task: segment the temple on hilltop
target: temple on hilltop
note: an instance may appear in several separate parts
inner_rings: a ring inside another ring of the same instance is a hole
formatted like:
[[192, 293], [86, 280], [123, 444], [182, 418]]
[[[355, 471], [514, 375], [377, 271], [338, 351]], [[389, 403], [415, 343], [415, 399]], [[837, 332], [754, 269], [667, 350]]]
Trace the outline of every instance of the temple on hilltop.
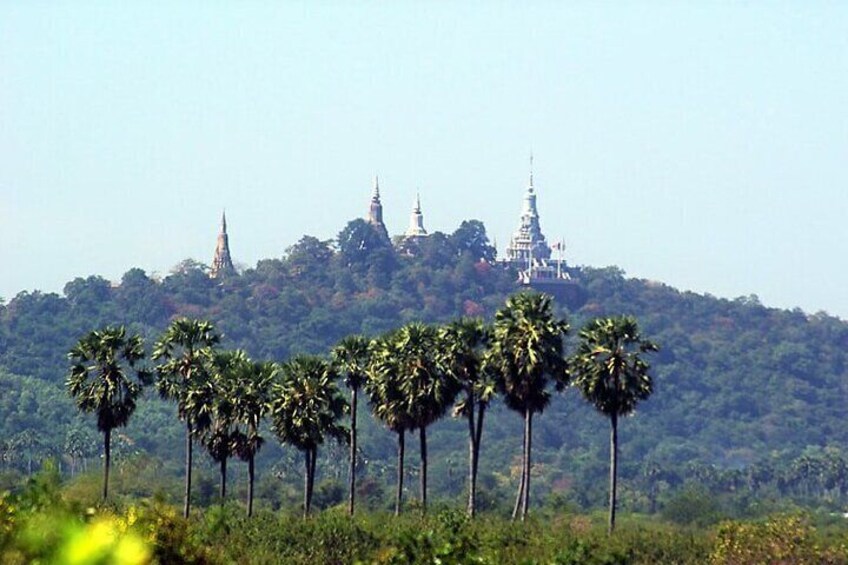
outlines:
[[210, 274], [211, 278], [220, 278], [237, 273], [232, 261], [229, 247], [226, 216], [225, 213], [222, 213], [221, 230], [218, 236], [216, 248], [212, 263]]
[[533, 175], [533, 160], [531, 155], [529, 182], [525, 193], [523, 207], [518, 228], [511, 237], [503, 262], [518, 270], [518, 282], [542, 290], [553, 292], [559, 286], [571, 284], [565, 260], [563, 258], [564, 244], [561, 240], [553, 245], [558, 252], [558, 257], [552, 260], [552, 250], [541, 230], [537, 205], [537, 198]]
[[405, 239], [426, 237], [428, 233], [424, 227], [423, 218], [423, 214], [421, 210], [420, 198], [420, 194], [416, 194], [416, 199], [413, 205], [413, 210], [410, 219], [409, 227], [404, 235]]
[[383, 222], [383, 210], [380, 198], [379, 181], [377, 176], [375, 176], [374, 183], [374, 187], [370, 205], [368, 217], [367, 221], [377, 232], [387, 240], [389, 240], [388, 230]]

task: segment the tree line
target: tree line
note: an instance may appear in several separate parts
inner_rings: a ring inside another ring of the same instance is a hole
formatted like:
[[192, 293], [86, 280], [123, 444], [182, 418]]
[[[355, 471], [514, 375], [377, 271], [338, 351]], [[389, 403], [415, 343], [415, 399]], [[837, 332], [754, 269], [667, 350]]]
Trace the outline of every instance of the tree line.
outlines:
[[[219, 466], [221, 499], [226, 498], [227, 462], [235, 456], [248, 464], [247, 515], [253, 512], [254, 459], [264, 442], [262, 422], [267, 421], [277, 440], [302, 452], [304, 465], [303, 515], [310, 514], [318, 449], [328, 438], [349, 443], [349, 514], [355, 513], [357, 436], [356, 429], [359, 394], [364, 391], [374, 417], [397, 436], [397, 475], [395, 515], [402, 513], [406, 435], [418, 432], [420, 458], [420, 504], [427, 511], [427, 428], [451, 411], [468, 421], [468, 515], [476, 512], [476, 482], [485, 413], [491, 401], [499, 394], [508, 408], [521, 414], [524, 424], [521, 473], [512, 518], [526, 519], [530, 504], [533, 417], [546, 409], [554, 392], [573, 385], [610, 423], [609, 532], [615, 527], [619, 418], [629, 414], [652, 393], [652, 381], [644, 354], [659, 350], [655, 344], [641, 335], [636, 319], [627, 316], [598, 318], [584, 325], [571, 356], [564, 351], [564, 338], [570, 329], [566, 320], [555, 316], [550, 295], [524, 291], [509, 297], [490, 324], [478, 318], [461, 318], [440, 326], [413, 322], [374, 338], [354, 334], [341, 340], [326, 356], [299, 354], [281, 363], [252, 361], [243, 351], [220, 349], [221, 336], [210, 321], [186, 318], [175, 319], [155, 343], [148, 366], [142, 338], [120, 326], [94, 330], [83, 336], [68, 354], [71, 366], [66, 385], [79, 410], [95, 414], [104, 443], [103, 498], [108, 498], [111, 432], [127, 424], [145, 387], [155, 387], [161, 397], [176, 402], [178, 418], [185, 424], [186, 459], [183, 515], [190, 514], [193, 446], [199, 442]], [[342, 395], [341, 383], [351, 392], [349, 401]], [[349, 428], [342, 425], [349, 414]]]

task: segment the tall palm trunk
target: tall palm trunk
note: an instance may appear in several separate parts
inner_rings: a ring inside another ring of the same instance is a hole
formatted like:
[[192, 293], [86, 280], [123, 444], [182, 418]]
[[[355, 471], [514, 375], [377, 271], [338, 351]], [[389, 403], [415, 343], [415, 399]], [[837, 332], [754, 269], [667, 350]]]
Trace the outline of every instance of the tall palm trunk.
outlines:
[[473, 517], [476, 512], [476, 496], [477, 482], [481, 444], [483, 426], [483, 422], [485, 411], [485, 405], [480, 405], [476, 423], [476, 427], [474, 447], [472, 474], [471, 494], [473, 503], [471, 510], [471, 516]]
[[525, 485], [525, 476], [524, 472], [525, 466], [524, 464], [526, 456], [526, 434], [523, 438], [522, 447], [521, 469], [518, 489], [511, 519], [513, 522], [517, 517], [523, 500], [523, 496]]
[[104, 471], [103, 494], [103, 500], [107, 499], [108, 493], [108, 488], [109, 476], [111, 461], [111, 428], [104, 431]]
[[305, 469], [304, 476], [304, 490], [303, 513], [304, 520], [309, 515], [311, 501], [310, 498], [310, 481], [311, 459], [311, 449], [307, 448], [304, 452]]
[[254, 484], [255, 475], [254, 460], [254, 455], [251, 453], [248, 459], [248, 480], [247, 503], [247, 516], [252, 518], [253, 512]]
[[223, 505], [224, 500], [226, 497], [227, 470], [227, 457], [225, 456], [220, 463], [220, 479], [221, 477], [220, 492], [221, 504]]
[[353, 517], [355, 509], [356, 468], [356, 454], [357, 446], [356, 423], [357, 411], [358, 387], [353, 387], [351, 394], [351, 409], [350, 450], [349, 477], [349, 515]]
[[532, 418], [533, 412], [529, 409], [525, 411], [525, 450], [524, 471], [523, 473], [525, 477], [524, 482], [524, 487], [522, 507], [522, 514], [521, 519], [525, 522], [529, 509], [530, 478], [531, 464]]
[[397, 516], [401, 513], [402, 503], [404, 472], [403, 465], [404, 467], [405, 439], [404, 437], [405, 433], [403, 429], [398, 432], [398, 444], [397, 467], [397, 487], [395, 507], [395, 515]]
[[617, 431], [617, 425], [618, 415], [614, 411], [611, 416], [610, 454], [610, 473], [609, 478], [610, 482], [609, 505], [609, 523], [608, 532], [611, 536], [615, 527], [615, 518], [617, 498], [616, 488], [617, 484], [617, 452], [618, 448]]
[[469, 490], [468, 494], [467, 513], [469, 517], [473, 517], [475, 513], [476, 500], [475, 499], [476, 476], [475, 471], [476, 440], [475, 421], [474, 406], [473, 402], [469, 399], [469, 408], [467, 417], [469, 429], [469, 469], [468, 486]]
[[183, 514], [185, 519], [189, 517], [190, 509], [191, 478], [192, 472], [192, 432], [191, 423], [187, 421], [186, 432], [186, 459], [185, 482], [184, 505], [184, 510]]
[[421, 498], [422, 512], [426, 513], [427, 507], [427, 455], [426, 432], [426, 427], [422, 426], [419, 428], [420, 450], [420, 460], [421, 464], [420, 469], [420, 494]]

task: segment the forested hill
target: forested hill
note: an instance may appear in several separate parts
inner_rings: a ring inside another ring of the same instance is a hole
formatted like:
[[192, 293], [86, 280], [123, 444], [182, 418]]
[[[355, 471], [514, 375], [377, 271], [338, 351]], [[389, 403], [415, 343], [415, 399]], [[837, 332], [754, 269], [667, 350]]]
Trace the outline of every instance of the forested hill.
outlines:
[[[255, 267], [223, 281], [210, 279], [203, 265], [187, 260], [159, 282], [138, 269], [129, 270], [117, 285], [96, 276], [68, 282], [62, 295], [23, 291], [0, 308], [0, 376], [4, 389], [0, 415], [0, 434], [8, 439], [29, 430], [58, 452], [67, 447], [69, 434], [81, 425], [70, 408], [56, 411], [56, 403], [65, 401], [60, 388], [67, 370], [66, 352], [83, 333], [106, 324], [125, 324], [153, 340], [175, 315], [212, 319], [225, 334], [225, 346], [243, 348], [255, 359], [283, 360], [298, 352], [324, 353], [341, 338], [352, 333], [374, 335], [413, 320], [441, 322], [463, 315], [491, 317], [515, 287], [516, 274], [492, 263], [493, 252], [480, 222], [466, 222], [452, 235], [437, 233], [401, 253], [373, 238], [369, 227], [359, 219], [348, 224], [335, 242], [306, 236], [277, 259], [261, 260]], [[621, 427], [623, 476], [635, 481], [648, 465], [674, 471], [678, 478], [707, 469], [736, 469], [794, 459], [803, 454], [830, 452], [848, 443], [848, 429], [844, 424], [848, 363], [848, 324], [832, 316], [767, 308], [753, 297], [730, 300], [676, 290], [661, 283], [627, 278], [618, 268], [573, 268], [572, 276], [582, 289], [581, 300], [557, 304], [572, 326], [572, 337], [584, 322], [599, 315], [635, 314], [647, 336], [659, 343], [662, 351], [652, 358], [656, 393]], [[535, 443], [542, 481], [557, 489], [594, 481], [605, 472], [607, 423], [569, 390], [538, 418]], [[486, 425], [483, 468], [494, 485], [505, 471], [496, 465], [519, 455], [519, 418], [501, 408]], [[141, 411], [127, 433], [138, 448], [166, 457], [178, 442], [179, 426], [162, 405]], [[443, 443], [433, 440], [434, 459], [462, 461], [464, 450], [461, 430], [442, 422]], [[376, 440], [372, 447], [375, 457], [390, 457], [390, 444]]]

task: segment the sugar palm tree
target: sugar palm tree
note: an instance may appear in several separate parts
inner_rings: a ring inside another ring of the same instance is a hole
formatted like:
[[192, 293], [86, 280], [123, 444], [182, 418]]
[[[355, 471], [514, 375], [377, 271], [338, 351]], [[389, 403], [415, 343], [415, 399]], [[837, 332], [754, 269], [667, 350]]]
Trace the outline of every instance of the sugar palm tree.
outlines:
[[579, 334], [579, 343], [570, 363], [574, 384], [597, 410], [608, 417], [611, 423], [610, 450], [609, 533], [614, 532], [615, 522], [618, 443], [617, 431], [619, 417], [629, 415], [639, 402], [648, 398], [652, 392], [652, 379], [648, 373], [649, 367], [641, 354], [658, 351], [657, 345], [641, 336], [637, 321], [632, 317], [624, 317], [602, 318], [589, 322]]
[[188, 517], [190, 510], [190, 504], [192, 469], [192, 442], [211, 422], [211, 413], [214, 397], [209, 381], [209, 365], [214, 349], [220, 341], [220, 337], [211, 322], [193, 319], [181, 318], [171, 323], [154, 347], [153, 358], [161, 362], [156, 368], [158, 376], [157, 384], [160, 395], [164, 398], [176, 401], [179, 419], [186, 423], [186, 455], [184, 509], [184, 517]]
[[420, 498], [422, 509], [426, 512], [427, 504], [427, 490], [428, 462], [426, 433], [427, 427], [442, 417], [453, 403], [460, 389], [459, 381], [450, 373], [442, 370], [440, 350], [441, 346], [437, 330], [431, 326], [415, 322], [403, 326], [395, 335], [392, 341], [395, 368], [399, 378], [399, 390], [406, 405], [404, 409], [410, 420], [411, 427], [419, 430], [420, 460]]
[[397, 434], [397, 481], [395, 503], [395, 516], [399, 515], [402, 509], [403, 497], [405, 445], [405, 432], [413, 427], [412, 419], [408, 411], [408, 403], [401, 387], [401, 379], [398, 368], [398, 359], [393, 342], [395, 337], [392, 333], [378, 339], [372, 340], [369, 345], [371, 360], [368, 367], [368, 378], [365, 386], [368, 393], [373, 415], [392, 432]]
[[210, 378], [208, 382], [212, 392], [211, 420], [209, 426], [201, 432], [201, 440], [213, 460], [219, 464], [220, 482], [220, 496], [222, 503], [226, 497], [227, 475], [227, 462], [235, 454], [241, 435], [237, 427], [238, 418], [237, 409], [237, 400], [240, 393], [240, 382], [251, 368], [251, 361], [242, 350], [215, 352], [210, 364]]
[[150, 380], [151, 373], [137, 366], [145, 357], [142, 338], [138, 335], [127, 335], [125, 327], [109, 327], [86, 334], [67, 354], [72, 366], [65, 386], [75, 400], [79, 411], [97, 414], [97, 429], [104, 434], [104, 459], [103, 498], [107, 499], [111, 454], [111, 434], [113, 429], [125, 426], [136, 407], [136, 401]]
[[308, 516], [311, 506], [318, 447], [328, 437], [343, 441], [347, 438], [347, 430], [338, 422], [349, 409], [335, 382], [335, 375], [331, 364], [318, 357], [301, 355], [282, 365], [282, 379], [273, 387], [271, 413], [273, 428], [280, 441], [290, 444], [304, 453], [305, 466], [304, 481], [304, 517]]
[[269, 362], [260, 363], [252, 362], [245, 366], [238, 376], [236, 389], [234, 396], [236, 420], [239, 424], [244, 426], [244, 431], [239, 430], [236, 435], [236, 452], [241, 460], [248, 462], [247, 516], [251, 517], [253, 513], [253, 507], [255, 476], [255, 457], [265, 440], [259, 433], [260, 421], [270, 408], [270, 401], [271, 385], [275, 378], [279, 369], [277, 364]]
[[350, 413], [350, 449], [349, 472], [349, 515], [353, 516], [355, 509], [356, 470], [357, 438], [357, 418], [358, 394], [367, 376], [367, 368], [370, 357], [367, 339], [360, 335], [352, 335], [343, 339], [332, 351], [332, 358], [346, 385], [351, 390]]
[[522, 414], [524, 421], [522, 468], [513, 519], [520, 513], [522, 520], [526, 519], [529, 508], [529, 504], [533, 415], [544, 410], [550, 401], [549, 385], [552, 381], [561, 388], [566, 382], [565, 360], [563, 356], [563, 338], [569, 328], [566, 322], [554, 316], [551, 297], [544, 294], [529, 292], [516, 294], [508, 298], [504, 307], [497, 312], [494, 324], [493, 339], [487, 363], [499, 375], [500, 385], [507, 407]]
[[467, 512], [470, 517], [474, 517], [476, 510], [476, 489], [479, 459], [484, 417], [488, 405], [496, 393], [496, 380], [490, 371], [486, 371], [483, 365], [484, 354], [491, 337], [491, 329], [480, 320], [464, 318], [450, 323], [440, 329], [442, 363], [446, 370], [461, 386], [464, 393], [455, 405], [454, 413], [467, 419], [469, 435], [469, 463]]

